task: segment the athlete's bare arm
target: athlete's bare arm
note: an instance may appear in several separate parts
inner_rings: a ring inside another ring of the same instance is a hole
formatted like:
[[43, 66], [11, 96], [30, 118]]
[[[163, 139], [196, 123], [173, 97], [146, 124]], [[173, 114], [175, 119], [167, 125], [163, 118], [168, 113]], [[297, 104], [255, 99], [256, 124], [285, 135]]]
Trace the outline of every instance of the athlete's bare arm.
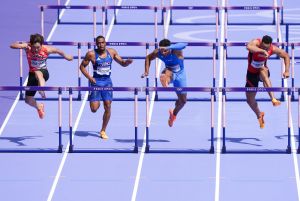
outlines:
[[69, 55], [65, 53], [61, 50], [52, 46], [45, 45], [49, 54], [58, 54], [66, 59], [66, 60], [71, 61], [73, 60], [73, 56], [71, 55]]
[[119, 55], [115, 49], [111, 48], [107, 48], [107, 49], [111, 55], [112, 55], [114, 60], [119, 64], [124, 67], [126, 67], [132, 63], [134, 61], [131, 59], [123, 60]]
[[259, 44], [260, 44], [259, 40], [255, 39], [253, 40], [252, 40], [247, 44], [246, 49], [252, 53], [258, 52], [261, 53], [265, 54], [266, 58], [267, 57], [269, 56], [267, 51], [261, 48], [259, 48]]
[[173, 50], [173, 53], [180, 59], [184, 59], [183, 55], [183, 51], [179, 50]]
[[80, 65], [80, 69], [84, 76], [92, 83], [96, 83], [95, 79], [90, 75], [86, 69], [86, 66], [88, 66], [89, 62], [93, 61], [95, 58], [95, 56], [94, 51], [90, 51], [86, 53], [85, 57], [82, 61]]
[[283, 73], [283, 77], [286, 78], [290, 77], [289, 76], [290, 60], [290, 58], [287, 52], [286, 53], [283, 49], [276, 47], [278, 46], [273, 46], [273, 53], [278, 55], [280, 58], [284, 59], [285, 67], [285, 72]]
[[143, 78], [149, 75], [149, 71], [151, 63], [151, 61], [158, 57], [158, 51], [160, 50], [156, 49], [152, 52], [153, 53], [148, 54], [145, 59], [145, 70], [141, 77]]
[[25, 49], [29, 47], [29, 43], [25, 42], [15, 42], [11, 44], [10, 47], [10, 48], [15, 49]]

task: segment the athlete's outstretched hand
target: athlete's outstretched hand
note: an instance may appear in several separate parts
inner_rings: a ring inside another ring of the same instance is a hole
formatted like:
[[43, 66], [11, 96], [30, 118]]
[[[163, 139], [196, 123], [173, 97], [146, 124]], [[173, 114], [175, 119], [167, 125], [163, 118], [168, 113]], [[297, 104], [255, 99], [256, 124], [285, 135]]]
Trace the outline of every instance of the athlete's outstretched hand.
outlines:
[[283, 74], [283, 78], [289, 78], [290, 75], [289, 72], [284, 72]]

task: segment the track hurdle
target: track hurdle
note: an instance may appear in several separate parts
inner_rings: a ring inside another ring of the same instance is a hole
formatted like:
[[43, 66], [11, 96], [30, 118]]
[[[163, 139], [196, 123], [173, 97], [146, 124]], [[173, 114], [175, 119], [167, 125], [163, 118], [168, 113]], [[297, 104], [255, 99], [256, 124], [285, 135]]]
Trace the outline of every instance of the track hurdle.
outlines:
[[[214, 104], [215, 88], [195, 87], [186, 87], [182, 88], [176, 87], [147, 87], [143, 89], [146, 93], [146, 148], [145, 152], [148, 153], [214, 153]], [[154, 149], [150, 149], [150, 120], [149, 101], [150, 103], [149, 96], [149, 92], [156, 92], [154, 91], [169, 92], [176, 92], [180, 91], [180, 92], [184, 91], [189, 92], [206, 92], [210, 93], [211, 99], [210, 97], [211, 107], [211, 117], [210, 121], [211, 127], [210, 140], [211, 142], [209, 150], [197, 149], [178, 149], [172, 150]]]
[[[270, 88], [257, 87], [259, 88], [251, 87], [247, 88], [231, 87], [225, 87], [220, 89], [222, 92], [222, 153], [267, 153], [271, 154], [278, 153], [291, 153], [291, 92], [292, 88], [278, 88], [274, 87]], [[278, 92], [287, 92], [288, 98], [288, 110], [287, 114], [288, 122], [287, 137], [288, 135], [287, 144], [287, 148], [284, 150], [273, 149], [255, 150], [228, 150], [226, 146], [226, 93], [231, 92], [271, 92], [269, 91]]]
[[[141, 91], [139, 88], [131, 87], [68, 87], [67, 89], [69, 92], [69, 144], [70, 142], [69, 148], [69, 152], [72, 153], [138, 153], [138, 100], [138, 92]], [[73, 93], [73, 91], [80, 91], [111, 91], [130, 92], [134, 92], [134, 145], [133, 149], [121, 149], [117, 148], [107, 149], [90, 149], [86, 148], [80, 149], [75, 149], [73, 142], [75, 131], [73, 131], [73, 121], [72, 117], [73, 113], [72, 107], [73, 103], [72, 104], [73, 98], [72, 99]]]
[[0, 86], [0, 91], [41, 91], [39, 90], [46, 91], [57, 91], [58, 93], [58, 147], [57, 149], [49, 148], [38, 148], [20, 149], [16, 149], [0, 148], [0, 153], [62, 153], [63, 149], [62, 140], [62, 92], [66, 89], [62, 87], [50, 87], [22, 86], [23, 87], [15, 86]]

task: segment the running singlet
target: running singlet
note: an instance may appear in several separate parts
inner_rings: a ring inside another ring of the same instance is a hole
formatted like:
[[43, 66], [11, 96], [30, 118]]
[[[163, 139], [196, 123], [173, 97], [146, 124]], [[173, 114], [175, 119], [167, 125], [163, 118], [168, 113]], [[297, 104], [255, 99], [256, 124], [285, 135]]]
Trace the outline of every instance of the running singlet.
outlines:
[[158, 51], [158, 58], [164, 62], [167, 69], [175, 73], [180, 71], [184, 69], [183, 60], [184, 59], [180, 59], [172, 52], [174, 51], [170, 52], [172, 53], [170, 54], [165, 57], [159, 52], [161, 51]]
[[[267, 51], [269, 56], [267, 57], [262, 53], [257, 52], [253, 53], [249, 52], [248, 57], [248, 71], [249, 71], [253, 73], [258, 73], [260, 68], [265, 67], [266, 67], [266, 63], [268, 59], [273, 53], [273, 47], [271, 43], [269, 50]], [[261, 39], [256, 39], [259, 40], [260, 44], [262, 43]]]
[[29, 72], [33, 72], [40, 69], [47, 69], [47, 64], [48, 52], [45, 46], [42, 46], [39, 52], [37, 53], [32, 52], [30, 49], [26, 49], [26, 53], [29, 67]]
[[94, 49], [95, 55], [95, 64], [93, 66], [94, 74], [93, 72], [93, 77], [96, 78], [106, 77], [110, 77], [111, 73], [111, 70], [112, 58], [110, 54], [106, 49], [106, 53], [108, 55], [104, 58], [101, 58], [99, 54]]

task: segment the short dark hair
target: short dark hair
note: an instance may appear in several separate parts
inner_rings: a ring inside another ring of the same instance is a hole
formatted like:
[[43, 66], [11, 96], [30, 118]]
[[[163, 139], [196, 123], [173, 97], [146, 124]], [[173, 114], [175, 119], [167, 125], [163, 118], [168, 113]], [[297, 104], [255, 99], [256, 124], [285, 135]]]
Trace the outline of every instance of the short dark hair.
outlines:
[[30, 44], [32, 45], [36, 43], [40, 43], [42, 46], [44, 42], [44, 37], [41, 35], [37, 33], [35, 34], [30, 35]]
[[103, 38], [105, 41], [105, 37], [101, 35], [100, 35], [96, 37], [96, 41], [99, 41], [97, 40]]
[[171, 45], [171, 41], [167, 39], [164, 39], [160, 41], [159, 44], [160, 47], [167, 47]]
[[272, 37], [271, 37], [267, 35], [265, 35], [264, 37], [263, 35], [262, 42], [266, 44], [271, 44], [273, 40]]

